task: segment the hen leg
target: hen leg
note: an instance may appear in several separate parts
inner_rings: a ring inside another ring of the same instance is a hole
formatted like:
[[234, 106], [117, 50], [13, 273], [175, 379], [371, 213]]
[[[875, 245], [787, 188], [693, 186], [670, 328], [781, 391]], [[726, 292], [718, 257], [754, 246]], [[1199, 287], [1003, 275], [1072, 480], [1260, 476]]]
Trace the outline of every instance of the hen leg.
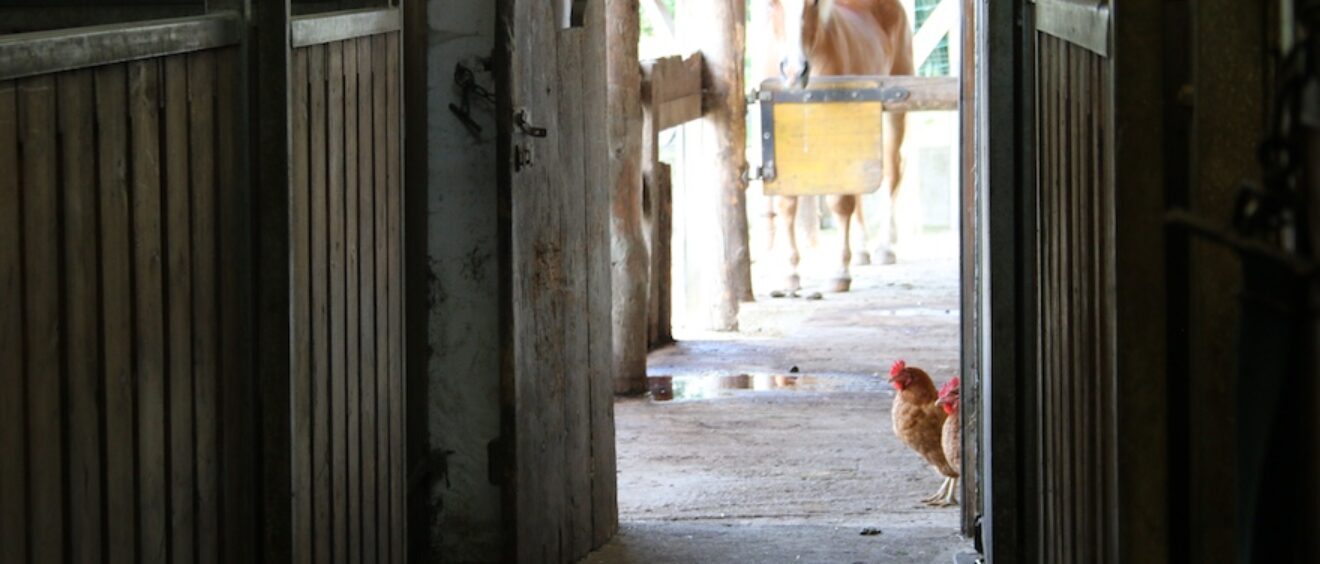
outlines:
[[944, 480], [936, 493], [931, 496], [920, 500], [924, 503], [930, 504], [941, 500], [945, 495], [946, 490], [949, 486], [950, 478], [944, 476]]
[[959, 504], [956, 495], [957, 490], [958, 478], [947, 478], [949, 485], [943, 497], [932, 504], [939, 507], [945, 507]]

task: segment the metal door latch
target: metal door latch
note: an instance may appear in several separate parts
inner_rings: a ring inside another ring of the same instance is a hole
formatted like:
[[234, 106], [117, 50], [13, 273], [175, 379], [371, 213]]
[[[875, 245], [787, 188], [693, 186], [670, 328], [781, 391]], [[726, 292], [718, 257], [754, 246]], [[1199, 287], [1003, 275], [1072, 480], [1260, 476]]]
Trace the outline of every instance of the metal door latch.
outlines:
[[533, 162], [532, 153], [530, 149], [516, 144], [514, 147], [513, 163], [515, 172], [520, 171], [525, 168], [532, 166]]
[[545, 138], [548, 133], [546, 128], [534, 126], [530, 124], [530, 119], [526, 109], [519, 109], [515, 115], [515, 125], [526, 135], [537, 138]]

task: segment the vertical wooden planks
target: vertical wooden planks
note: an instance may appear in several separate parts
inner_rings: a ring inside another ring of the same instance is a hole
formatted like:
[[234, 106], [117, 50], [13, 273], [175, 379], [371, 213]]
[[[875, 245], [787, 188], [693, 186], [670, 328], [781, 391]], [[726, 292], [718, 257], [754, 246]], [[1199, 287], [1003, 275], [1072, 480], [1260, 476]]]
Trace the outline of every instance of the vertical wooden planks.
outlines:
[[63, 433], [61, 415], [61, 336], [59, 282], [60, 273], [56, 134], [55, 79], [49, 75], [24, 79], [19, 84], [18, 108], [20, 123], [20, 141], [23, 147], [22, 190], [24, 235], [23, 268], [26, 276], [24, 288], [28, 362], [27, 400], [29, 436], [43, 438], [31, 442], [29, 449], [29, 504], [30, 556], [33, 561], [54, 562], [64, 560], [64, 529], [62, 473], [51, 470], [65, 468], [60, 439]]
[[579, 75], [586, 64], [583, 58], [584, 30], [565, 30], [557, 34], [558, 54], [556, 61], [559, 85], [558, 114], [562, 136], [559, 141], [563, 166], [561, 177], [562, 188], [558, 193], [563, 215], [562, 230], [564, 288], [562, 294], [562, 329], [565, 364], [563, 376], [562, 395], [564, 438], [564, 465], [562, 489], [565, 493], [560, 560], [570, 561], [592, 549], [592, 512], [590, 475], [591, 441], [589, 373], [569, 368], [589, 366], [589, 335], [581, 323], [589, 315], [588, 306], [586, 208], [586, 107], [582, 105], [583, 83]]
[[200, 562], [214, 562], [219, 552], [218, 526], [219, 512], [216, 494], [218, 485], [217, 416], [216, 385], [218, 357], [218, 325], [216, 279], [217, 274], [216, 229], [215, 96], [216, 84], [214, 51], [202, 51], [188, 55], [189, 148], [192, 207], [191, 238], [193, 305], [193, 413], [196, 531], [196, 556]]
[[165, 184], [164, 195], [166, 215], [167, 291], [168, 360], [170, 483], [170, 537], [172, 561], [191, 562], [194, 554], [194, 455], [193, 430], [192, 313], [191, 254], [189, 220], [191, 216], [188, 163], [188, 102], [186, 55], [167, 57], [164, 64], [165, 114]]
[[75, 563], [99, 560], [101, 544], [101, 492], [99, 362], [97, 238], [96, 165], [93, 130], [94, 110], [92, 72], [84, 69], [60, 74], [57, 80], [59, 126], [61, 135], [62, 222], [64, 229], [64, 270], [62, 274], [67, 333], [65, 349], [68, 438], [67, 492], [70, 511], [68, 518], [70, 557]]
[[292, 53], [292, 105], [291, 109], [293, 161], [291, 189], [293, 206], [291, 215], [293, 308], [292, 315], [294, 367], [292, 372], [293, 406], [292, 424], [293, 498], [293, 546], [295, 561], [310, 562], [314, 560], [313, 545], [312, 432], [311, 377], [311, 312], [310, 279], [311, 254], [310, 199], [308, 50], [298, 49]]
[[330, 467], [330, 375], [329, 268], [329, 231], [327, 171], [326, 48], [323, 44], [304, 48], [308, 61], [310, 150], [310, 179], [311, 271], [310, 280], [312, 344], [312, 485], [314, 562], [331, 561], [331, 507], [332, 497]]
[[386, 118], [389, 125], [387, 135], [388, 276], [390, 280], [388, 313], [390, 322], [388, 336], [390, 359], [388, 374], [389, 394], [389, 420], [388, 433], [390, 441], [390, 500], [392, 524], [389, 530], [392, 560], [401, 562], [406, 560], [404, 535], [407, 522], [404, 458], [405, 441], [404, 432], [404, 323], [403, 310], [405, 274], [403, 268], [402, 181], [403, 169], [401, 155], [401, 144], [404, 127], [400, 117], [401, 89], [400, 33], [390, 33], [386, 41], [386, 59], [387, 87]]
[[1037, 136], [1041, 230], [1037, 248], [1042, 281], [1040, 297], [1042, 324], [1038, 342], [1040, 355], [1043, 517], [1039, 534], [1044, 557], [1052, 561], [1104, 561], [1111, 525], [1106, 520], [1111, 475], [1106, 415], [1112, 404], [1108, 366], [1111, 315], [1105, 303], [1110, 287], [1106, 273], [1108, 216], [1104, 178], [1104, 59], [1088, 50], [1052, 36], [1039, 33], [1037, 69], [1038, 129]]
[[372, 463], [375, 467], [376, 477], [375, 486], [377, 521], [377, 559], [382, 562], [389, 560], [388, 532], [391, 528], [388, 484], [389, 470], [389, 453], [388, 420], [390, 416], [386, 383], [389, 376], [390, 344], [388, 338], [388, 309], [389, 289], [388, 285], [387, 191], [387, 129], [393, 127], [386, 122], [386, 60], [385, 39], [383, 35], [375, 35], [370, 38], [372, 55], [374, 185], [373, 190], [375, 245], [374, 253], [376, 330], [375, 411], [376, 455]]
[[95, 70], [99, 191], [101, 257], [102, 321], [105, 409], [105, 489], [108, 562], [132, 562], [136, 560], [134, 427], [133, 330], [132, 261], [128, 165], [128, 97], [127, 66], [111, 65]]
[[0, 452], [6, 453], [8, 461], [0, 467], [0, 561], [21, 562], [27, 559], [26, 512], [25, 493], [27, 489], [27, 451], [26, 430], [23, 308], [26, 302], [23, 292], [22, 236], [23, 224], [19, 186], [18, 131], [19, 116], [14, 81], [0, 81], [0, 295], [9, 296], [0, 302]]
[[133, 177], [132, 188], [135, 348], [136, 367], [138, 374], [138, 484], [140, 557], [143, 561], [158, 562], [167, 560], [168, 478], [166, 466], [165, 311], [163, 280], [162, 205], [159, 126], [160, 66], [159, 61], [138, 61], [129, 64], [130, 115]]
[[345, 289], [347, 273], [345, 251], [345, 136], [344, 118], [345, 99], [344, 54], [342, 41], [328, 44], [328, 98], [327, 107], [329, 168], [328, 172], [329, 194], [330, 250], [329, 261], [331, 348], [331, 447], [333, 553], [336, 561], [345, 561], [347, 554], [347, 472], [348, 468], [347, 447], [346, 395], [348, 368], [346, 364], [346, 302]]
[[361, 424], [362, 498], [361, 510], [362, 526], [362, 552], [364, 560], [374, 561], [377, 553], [376, 482], [376, 399], [375, 376], [376, 369], [375, 248], [375, 219], [373, 114], [374, 98], [373, 81], [374, 73], [370, 38], [357, 38], [358, 69], [359, 197], [358, 222], [360, 261], [359, 268], [360, 290], [361, 363], [362, 369], [360, 385]]
[[344, 105], [345, 127], [344, 135], [345, 149], [344, 162], [345, 170], [346, 320], [347, 340], [346, 362], [348, 367], [346, 383], [347, 438], [348, 525], [347, 546], [349, 562], [359, 562], [361, 558], [361, 501], [361, 407], [360, 403], [362, 374], [361, 353], [361, 324], [359, 202], [359, 111], [358, 86], [359, 80], [357, 44], [355, 40], [341, 42], [344, 53], [345, 95]]
[[[614, 533], [617, 525], [616, 466], [614, 426], [612, 315], [611, 243], [608, 213], [612, 180], [609, 170], [608, 117], [604, 112], [595, 111], [586, 113], [586, 166], [587, 196], [585, 201], [588, 254], [588, 316], [585, 324], [589, 342], [590, 413], [589, 419], [592, 430], [591, 500], [593, 525], [593, 546], [603, 545]], [[602, 1], [588, 4], [588, 34], [583, 53], [585, 64], [580, 76], [582, 80], [583, 106], [589, 108], [606, 108], [607, 75], [602, 63], [606, 60], [606, 46], [608, 42], [606, 8]]]

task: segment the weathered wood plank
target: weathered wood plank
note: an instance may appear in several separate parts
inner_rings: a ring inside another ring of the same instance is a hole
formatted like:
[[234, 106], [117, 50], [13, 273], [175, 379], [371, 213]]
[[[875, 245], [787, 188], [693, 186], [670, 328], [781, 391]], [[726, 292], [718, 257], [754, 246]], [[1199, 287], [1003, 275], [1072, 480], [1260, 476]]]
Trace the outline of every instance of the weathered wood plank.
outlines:
[[60, 311], [60, 265], [58, 204], [55, 79], [50, 75], [19, 81], [20, 144], [23, 148], [22, 171], [22, 190], [24, 233], [25, 312], [28, 362], [27, 403], [29, 436], [43, 438], [29, 444], [29, 507], [28, 524], [31, 561], [56, 562], [64, 560], [64, 495], [61, 472], [65, 462], [60, 438], [63, 428], [61, 405], [63, 385], [61, 376], [62, 330]]
[[309, 52], [300, 48], [291, 54], [293, 163], [291, 189], [292, 210], [291, 214], [293, 307], [292, 318], [293, 338], [292, 405], [294, 513], [293, 517], [294, 555], [298, 562], [315, 562], [314, 544], [313, 500], [315, 496], [312, 473], [313, 408], [312, 403], [312, 331], [311, 290], [312, 282], [311, 215], [312, 211], [310, 179]]
[[106, 460], [105, 496], [106, 504], [107, 560], [111, 562], [134, 562], [136, 558], [136, 520], [134, 492], [134, 411], [132, 281], [132, 260], [128, 166], [128, 82], [126, 65], [111, 65], [96, 69], [95, 74], [100, 221], [102, 310], [101, 327], [103, 347]]
[[348, 524], [347, 547], [350, 562], [361, 562], [361, 502], [361, 382], [362, 378], [361, 349], [362, 330], [361, 323], [360, 238], [360, 188], [359, 115], [358, 84], [360, 80], [356, 39], [342, 42], [344, 53], [345, 95], [345, 139], [345, 207], [346, 275], [347, 383], [346, 397], [348, 450]]
[[[8, 34], [0, 39], [0, 77], [7, 79], [79, 69], [125, 62], [143, 58], [187, 53], [235, 44], [241, 37], [241, 22], [231, 12], [152, 22], [135, 22], [96, 26], [86, 29], [57, 29], [23, 36]], [[25, 15], [29, 19], [39, 18], [41, 14]]]
[[1092, 257], [1092, 266], [1095, 278], [1091, 297], [1095, 314], [1091, 328], [1097, 337], [1092, 350], [1094, 368], [1099, 380], [1093, 393], [1092, 404], [1094, 411], [1094, 449], [1097, 464], [1093, 470], [1098, 488], [1092, 499], [1092, 516], [1095, 524], [1103, 530], [1096, 556], [1098, 561], [1104, 562], [1113, 559], [1109, 555], [1111, 532], [1108, 526], [1109, 515], [1107, 509], [1110, 492], [1108, 479], [1110, 454], [1113, 450], [1108, 440], [1110, 426], [1106, 414], [1108, 407], [1113, 405], [1109, 395], [1110, 386], [1106, 384], [1108, 372], [1106, 358], [1108, 335], [1106, 328], [1108, 286], [1104, 259], [1112, 250], [1107, 243], [1106, 185], [1102, 159], [1103, 139], [1102, 105], [1104, 99], [1103, 62], [1096, 57], [1090, 69], [1091, 95], [1088, 104], [1092, 126], [1089, 135], [1091, 178], [1094, 183], [1089, 202], [1094, 214], [1092, 234], [1095, 251]]
[[0, 301], [0, 452], [5, 452], [9, 458], [0, 468], [0, 561], [23, 562], [27, 557], [27, 516], [24, 496], [27, 489], [27, 470], [25, 390], [23, 309], [26, 302], [23, 292], [22, 236], [23, 220], [19, 188], [18, 128], [19, 116], [14, 81], [0, 81], [0, 294], [11, 297]]
[[336, 561], [347, 561], [347, 495], [348, 448], [346, 399], [347, 387], [346, 315], [345, 198], [344, 182], [345, 168], [345, 118], [344, 46], [342, 42], [328, 43], [328, 96], [327, 107], [328, 130], [327, 134], [329, 167], [328, 175], [329, 193], [330, 250], [329, 261], [331, 348], [331, 424], [333, 535], [333, 553]]
[[243, 80], [239, 73], [241, 52], [236, 48], [219, 51], [217, 58], [216, 119], [217, 137], [217, 196], [219, 220], [220, 294], [220, 355], [221, 455], [223, 467], [220, 501], [222, 518], [221, 558], [229, 562], [249, 562], [257, 560], [258, 537], [256, 499], [259, 490], [254, 482], [257, 451], [251, 445], [258, 439], [252, 411], [253, 400], [251, 306], [251, 191], [244, 159], [239, 155], [247, 149], [247, 143], [240, 143], [240, 121], [246, 117], [239, 90]]
[[162, 226], [161, 150], [159, 104], [162, 93], [159, 61], [142, 61], [129, 64], [130, 116], [133, 162], [133, 207], [135, 355], [138, 378], [138, 496], [140, 557], [144, 561], [160, 562], [167, 560], [168, 504], [167, 437], [166, 433], [167, 401], [164, 377], [166, 373], [165, 301]]
[[389, 538], [392, 560], [402, 562], [407, 560], [404, 534], [407, 529], [406, 480], [407, 473], [403, 466], [405, 444], [404, 427], [404, 324], [403, 307], [405, 286], [402, 256], [404, 246], [402, 216], [402, 178], [404, 173], [402, 161], [401, 144], [404, 126], [401, 120], [401, 88], [400, 33], [389, 33], [386, 40], [386, 65], [387, 85], [386, 89], [387, 151], [388, 206], [387, 221], [388, 225], [389, 333], [390, 360], [388, 373], [389, 397], [388, 408], [389, 412], [390, 466], [390, 488], [391, 524]]
[[559, 59], [552, 29], [553, 7], [545, 3], [515, 2], [513, 17], [520, 30], [513, 39], [516, 56], [509, 71], [514, 77], [536, 77], [528, 81], [515, 81], [517, 90], [511, 93], [512, 103], [554, 136], [540, 140], [513, 129], [509, 142], [536, 155], [534, 166], [514, 167], [511, 208], [513, 286], [512, 290], [513, 348], [513, 396], [516, 421], [515, 511], [518, 516], [516, 561], [563, 561], [565, 478], [563, 396], [565, 383], [562, 306], [567, 274], [563, 272], [562, 204], [564, 167], [557, 146], [566, 139], [557, 116], [559, 87], [552, 65]]
[[673, 211], [671, 166], [666, 163], [657, 163], [653, 172], [652, 206], [651, 267], [651, 277], [654, 324], [651, 348], [663, 346], [673, 342], [672, 327], [672, 249]]
[[659, 130], [675, 127], [700, 118], [703, 114], [701, 94], [697, 94], [660, 103], [655, 105], [656, 119]]
[[674, 56], [642, 62], [643, 79], [646, 84], [643, 89], [643, 99], [655, 105], [689, 97], [693, 95], [701, 96], [702, 86], [702, 58], [700, 53], [694, 53], [684, 57]]
[[93, 76], [88, 69], [58, 74], [57, 85], [61, 139], [62, 216], [64, 231], [64, 269], [62, 273], [68, 341], [65, 350], [68, 421], [68, 492], [71, 510], [69, 515], [70, 557], [73, 562], [88, 562], [100, 559], [101, 537], [101, 482], [99, 382], [97, 255], [96, 158], [93, 132], [94, 110]]
[[165, 92], [165, 167], [166, 251], [168, 352], [169, 428], [171, 523], [170, 527], [171, 559], [191, 563], [195, 548], [194, 471], [192, 330], [192, 259], [190, 241], [190, 207], [187, 65], [185, 54], [165, 59], [163, 77]]
[[218, 482], [219, 468], [217, 437], [218, 429], [216, 386], [218, 358], [218, 318], [216, 221], [215, 102], [215, 51], [202, 51], [188, 56], [189, 142], [190, 175], [192, 192], [191, 217], [193, 308], [193, 397], [195, 453], [196, 557], [199, 562], [214, 562], [219, 554], [218, 524], [219, 520]]
[[[585, 325], [588, 336], [590, 414], [593, 455], [591, 465], [591, 500], [593, 524], [593, 546], [603, 545], [617, 529], [617, 503], [614, 410], [613, 344], [610, 217], [608, 213], [613, 182], [610, 171], [609, 148], [610, 117], [602, 111], [586, 112], [586, 155], [585, 174], [587, 190], [585, 201], [588, 256], [588, 314]], [[584, 45], [583, 95], [582, 104], [589, 109], [607, 107], [607, 75], [605, 69], [608, 39], [605, 2], [588, 3], [587, 39]]]
[[585, 31], [579, 30], [560, 31], [557, 37], [558, 113], [562, 135], [558, 143], [562, 165], [559, 180], [563, 183], [559, 198], [562, 211], [562, 229], [564, 288], [560, 305], [562, 309], [564, 364], [562, 402], [564, 433], [564, 481], [561, 486], [564, 494], [561, 560], [570, 561], [591, 550], [593, 538], [590, 473], [591, 458], [590, 375], [577, 368], [589, 366], [589, 336], [583, 323], [588, 317], [587, 243], [586, 172], [586, 107], [581, 104], [584, 84], [580, 74], [587, 64], [583, 57]]
[[372, 75], [373, 155], [374, 166], [373, 203], [375, 237], [374, 242], [376, 362], [375, 377], [375, 413], [376, 455], [374, 461], [376, 475], [375, 486], [377, 521], [377, 558], [379, 562], [389, 562], [388, 532], [391, 528], [388, 484], [389, 472], [389, 446], [388, 427], [389, 413], [387, 385], [391, 347], [389, 340], [388, 293], [387, 176], [387, 129], [394, 127], [386, 122], [386, 86], [387, 70], [385, 36], [376, 35], [371, 38]]
[[311, 330], [312, 354], [311, 362], [312, 420], [312, 444], [313, 561], [330, 562], [332, 533], [331, 510], [332, 495], [330, 467], [330, 362], [331, 358], [329, 308], [329, 232], [327, 170], [326, 54], [325, 45], [315, 45], [300, 50], [307, 58], [309, 89], [310, 229], [311, 260], [310, 265]]
[[376, 359], [378, 344], [376, 340], [375, 228], [374, 115], [373, 65], [370, 38], [359, 38], [357, 42], [359, 93], [358, 147], [359, 157], [359, 202], [358, 217], [360, 264], [360, 316], [362, 356], [361, 402], [362, 518], [362, 552], [364, 561], [375, 561], [377, 556], [377, 525], [376, 470], [377, 454]]

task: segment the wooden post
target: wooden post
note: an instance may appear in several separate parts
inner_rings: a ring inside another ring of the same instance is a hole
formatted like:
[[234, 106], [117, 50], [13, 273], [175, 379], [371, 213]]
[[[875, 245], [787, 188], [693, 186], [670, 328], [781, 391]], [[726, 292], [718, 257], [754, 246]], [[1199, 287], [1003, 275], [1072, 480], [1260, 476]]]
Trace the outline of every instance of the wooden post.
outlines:
[[295, 548], [293, 541], [294, 521], [292, 406], [290, 320], [292, 272], [290, 261], [292, 246], [289, 223], [291, 203], [292, 138], [290, 128], [292, 86], [289, 43], [290, 0], [255, 3], [252, 15], [255, 41], [250, 60], [255, 71], [251, 84], [256, 124], [262, 124], [255, 132], [256, 143], [251, 147], [254, 168], [257, 247], [256, 251], [257, 285], [256, 339], [259, 427], [262, 438], [261, 448], [262, 516], [262, 552], [269, 561], [289, 562], [294, 560]]
[[707, 157], [692, 164], [715, 184], [711, 187], [722, 237], [719, 272], [720, 294], [711, 323], [713, 330], [737, 331], [739, 303], [752, 300], [746, 205], [746, 135], [744, 72], [745, 3], [741, 0], [693, 0], [685, 3], [680, 11], [678, 29], [690, 46], [702, 54], [705, 116], [701, 121], [704, 138], [715, 145], [702, 153]]
[[638, 0], [608, 0], [607, 5], [607, 61], [610, 173], [613, 183], [611, 218], [613, 265], [613, 292], [615, 392], [621, 394], [639, 393], [645, 390], [647, 340], [648, 260], [642, 229], [642, 186], [641, 153], [642, 147], [641, 76], [638, 54], [640, 24]]

